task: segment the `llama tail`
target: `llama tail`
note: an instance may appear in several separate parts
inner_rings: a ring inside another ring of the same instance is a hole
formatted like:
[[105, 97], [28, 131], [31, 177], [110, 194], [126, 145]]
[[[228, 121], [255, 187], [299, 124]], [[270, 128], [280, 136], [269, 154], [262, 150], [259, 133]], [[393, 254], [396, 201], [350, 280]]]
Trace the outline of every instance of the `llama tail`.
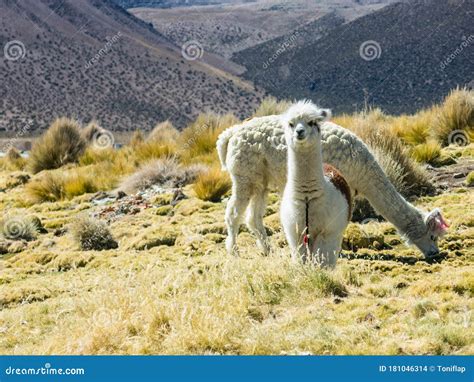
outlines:
[[234, 132], [234, 128], [228, 128], [220, 134], [217, 140], [216, 145], [217, 150], [220, 161], [221, 162], [222, 170], [226, 171], [227, 170], [226, 163], [227, 153], [229, 140], [232, 138]]

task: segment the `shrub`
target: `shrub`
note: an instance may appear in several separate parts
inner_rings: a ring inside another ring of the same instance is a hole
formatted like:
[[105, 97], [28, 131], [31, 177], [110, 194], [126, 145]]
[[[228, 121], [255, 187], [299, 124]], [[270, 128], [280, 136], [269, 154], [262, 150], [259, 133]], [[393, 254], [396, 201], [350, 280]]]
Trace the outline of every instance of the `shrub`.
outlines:
[[469, 186], [473, 186], [474, 184], [474, 171], [472, 171], [467, 175], [466, 180], [466, 185]]
[[131, 137], [128, 145], [132, 147], [134, 147], [143, 143], [144, 142], [144, 138], [143, 134], [141, 130], [135, 130], [132, 135]]
[[286, 100], [278, 101], [275, 97], [269, 96], [264, 98], [258, 108], [254, 111], [253, 117], [261, 117], [271, 115], [281, 114], [287, 110], [291, 106], [291, 102]]
[[435, 141], [429, 141], [425, 143], [414, 146], [411, 150], [411, 155], [415, 160], [419, 162], [426, 163], [435, 164], [436, 159], [440, 157], [441, 151], [441, 147], [439, 143]]
[[194, 183], [193, 189], [199, 199], [206, 201], [216, 202], [220, 201], [223, 196], [230, 190], [232, 184], [227, 174], [222, 172], [218, 168], [213, 168], [199, 175], [195, 184]]
[[464, 130], [472, 134], [472, 129], [474, 129], [474, 90], [460, 89], [452, 90], [440, 107], [434, 126], [434, 132], [435, 136], [444, 146], [454, 142], [449, 142], [450, 134], [456, 130]]
[[71, 232], [74, 240], [82, 250], [101, 250], [114, 249], [118, 247], [118, 243], [113, 237], [109, 229], [105, 223], [96, 219], [85, 217], [80, 217], [71, 225]]
[[146, 141], [168, 142], [172, 142], [177, 140], [179, 136], [179, 132], [178, 131], [169, 120], [164, 121], [164, 122], [157, 124], [154, 128], [149, 134]]
[[200, 165], [188, 166], [188, 167], [180, 165], [174, 158], [169, 158], [151, 161], [145, 164], [136, 172], [123, 180], [119, 188], [127, 193], [131, 193], [149, 188], [155, 185], [165, 187], [181, 187], [195, 180], [199, 173], [204, 172], [204, 166]]
[[36, 238], [38, 228], [35, 220], [27, 216], [12, 215], [4, 217], [0, 222], [0, 231], [3, 237], [10, 240], [23, 240], [30, 241]]
[[53, 169], [58, 168], [68, 163], [75, 162], [84, 151], [86, 147], [86, 143], [81, 134], [81, 130], [79, 124], [75, 121], [65, 117], [55, 120], [43, 136], [38, 139], [34, 144], [29, 156], [29, 164], [33, 173], [36, 173], [46, 169]]
[[231, 114], [227, 114], [222, 116], [210, 113], [206, 114], [200, 114], [195, 121], [184, 130], [180, 136], [180, 145], [183, 149], [182, 156], [184, 162], [199, 161], [200, 157], [212, 154], [217, 162], [217, 154], [215, 148], [217, 138], [222, 131], [231, 126], [239, 122], [237, 118]]
[[96, 149], [92, 147], [88, 147], [85, 151], [83, 155], [79, 159], [79, 165], [84, 166], [95, 164], [103, 162], [113, 162], [115, 159], [117, 151], [111, 148], [105, 149]]

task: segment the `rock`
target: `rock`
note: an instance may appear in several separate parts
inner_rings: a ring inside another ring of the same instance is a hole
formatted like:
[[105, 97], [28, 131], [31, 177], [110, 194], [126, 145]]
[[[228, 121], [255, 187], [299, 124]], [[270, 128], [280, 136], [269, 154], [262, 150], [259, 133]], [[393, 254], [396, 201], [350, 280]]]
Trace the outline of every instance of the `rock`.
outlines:
[[455, 173], [454, 175], [453, 173], [453, 178], [458, 179], [463, 178], [467, 176], [467, 174], [463, 173]]
[[120, 190], [117, 192], [116, 199], [119, 200], [127, 196], [127, 195], [124, 191]]
[[40, 219], [36, 215], [32, 215], [27, 218], [37, 232], [43, 234], [48, 233], [48, 232], [44, 227]]

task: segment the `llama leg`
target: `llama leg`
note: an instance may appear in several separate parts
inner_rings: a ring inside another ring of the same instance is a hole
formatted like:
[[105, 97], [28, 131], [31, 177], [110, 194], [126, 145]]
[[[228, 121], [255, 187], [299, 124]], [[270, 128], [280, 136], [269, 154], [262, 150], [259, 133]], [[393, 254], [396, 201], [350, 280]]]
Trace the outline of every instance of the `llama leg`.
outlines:
[[313, 257], [312, 261], [316, 264], [324, 268], [334, 268], [335, 266], [341, 250], [342, 237], [323, 237], [321, 238], [317, 238], [313, 251]]
[[263, 222], [263, 217], [265, 213], [266, 205], [266, 199], [267, 189], [262, 191], [257, 191], [252, 198], [250, 202], [249, 206], [247, 210], [247, 218], [246, 222], [249, 229], [257, 238], [257, 242], [260, 249], [263, 251], [264, 255], [268, 255], [270, 249], [265, 228]]
[[236, 240], [243, 217], [245, 211], [250, 200], [250, 191], [247, 183], [244, 188], [239, 186], [237, 181], [234, 178], [233, 185], [232, 195], [227, 204], [225, 218], [227, 229], [226, 249], [229, 254], [237, 254]]

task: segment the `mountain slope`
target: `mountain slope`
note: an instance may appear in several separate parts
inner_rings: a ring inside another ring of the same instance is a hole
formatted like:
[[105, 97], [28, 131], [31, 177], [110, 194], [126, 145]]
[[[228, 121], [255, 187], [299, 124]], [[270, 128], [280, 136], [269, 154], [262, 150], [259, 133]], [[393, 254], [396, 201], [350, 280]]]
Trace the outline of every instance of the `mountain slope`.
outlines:
[[[366, 103], [379, 106], [391, 113], [411, 112], [440, 100], [451, 88], [471, 82], [474, 65], [474, 35], [472, 27], [474, 23], [474, 0], [454, 0], [443, 2], [432, 0], [417, 0], [406, 3], [397, 3], [333, 29], [321, 38], [314, 39], [309, 33], [296, 46], [284, 49], [267, 68], [263, 67], [271, 52], [275, 52], [275, 42], [271, 48], [268, 43], [239, 52], [233, 56], [233, 60], [246, 67], [245, 77], [264, 87], [270, 92], [282, 98], [310, 98], [337, 111], [349, 111], [362, 108]], [[455, 57], [447, 62], [451, 54]]]
[[[0, 131], [25, 130], [30, 133], [37, 129], [43, 129], [55, 116], [72, 115], [84, 121], [96, 118], [107, 128], [114, 130], [149, 129], [157, 122], [169, 118], [181, 127], [201, 111], [210, 110], [217, 112], [233, 111], [240, 116], [248, 114], [256, 104], [258, 96], [253, 86], [222, 70], [226, 65], [224, 60], [204, 54], [202, 58], [195, 60], [186, 60], [179, 49], [144, 22], [129, 14], [111, 1], [87, 0], [72, 1], [30, 0], [18, 1], [0, 0], [0, 44], [5, 50], [5, 54], [0, 61], [1, 97]], [[19, 41], [16, 52], [12, 41]]]

